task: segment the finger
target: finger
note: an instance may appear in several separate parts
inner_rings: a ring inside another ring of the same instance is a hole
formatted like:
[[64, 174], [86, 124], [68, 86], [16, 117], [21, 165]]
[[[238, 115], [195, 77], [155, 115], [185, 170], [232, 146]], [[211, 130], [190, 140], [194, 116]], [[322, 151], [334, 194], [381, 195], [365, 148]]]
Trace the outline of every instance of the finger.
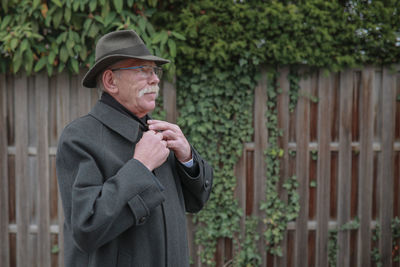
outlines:
[[152, 135], [156, 134], [156, 132], [152, 130], [149, 130], [144, 133], [145, 134], [152, 134]]
[[163, 139], [166, 140], [174, 140], [178, 139], [178, 134], [170, 130], [166, 130], [162, 132], [163, 136]]
[[166, 141], [167, 143], [167, 147], [174, 150], [177, 149], [181, 148], [185, 145], [183, 143], [178, 140], [168, 140]]
[[149, 123], [149, 129], [157, 131], [161, 131], [170, 130], [176, 132], [180, 131], [180, 128], [176, 125], [163, 121], [151, 121], [153, 122]]
[[155, 136], [158, 138], [160, 139], [158, 140], [163, 140], [164, 138], [163, 137], [163, 133], [159, 132], [158, 132], [156, 134], [155, 132]]

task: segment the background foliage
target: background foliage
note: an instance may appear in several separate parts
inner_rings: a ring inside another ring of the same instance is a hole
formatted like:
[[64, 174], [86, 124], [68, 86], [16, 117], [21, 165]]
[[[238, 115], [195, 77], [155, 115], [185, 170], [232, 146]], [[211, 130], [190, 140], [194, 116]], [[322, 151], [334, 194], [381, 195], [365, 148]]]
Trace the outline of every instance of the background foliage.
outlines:
[[[179, 123], [196, 148], [211, 162], [215, 169], [215, 183], [212, 196], [205, 210], [194, 218], [200, 224], [196, 241], [204, 247], [201, 257], [203, 262], [213, 266], [215, 247], [218, 238], [225, 237], [233, 238], [248, 246], [236, 246], [237, 253], [233, 264], [239, 266], [258, 265], [261, 259], [251, 241], [257, 239], [253, 230], [243, 237], [238, 236], [240, 218], [243, 214], [233, 195], [237, 183], [232, 169], [242, 153], [242, 143], [252, 139], [252, 111], [253, 91], [257, 83], [258, 69], [261, 63], [267, 65], [273, 70], [283, 65], [289, 65], [294, 70], [301, 65], [334, 71], [366, 64], [389, 64], [398, 63], [400, 58], [400, 8], [396, 0], [369, 1], [365, 0], [339, 1], [309, 0], [305, 1], [239, 0], [228, 1], [196, 0], [192, 1], [174, 0], [112, 0], [53, 0], [49, 1], [33, 0], [1, 0], [0, 21], [0, 71], [17, 73], [21, 69], [29, 73], [45, 70], [51, 75], [56, 71], [60, 72], [66, 69], [77, 74], [80, 68], [90, 67], [94, 60], [94, 45], [100, 36], [112, 30], [125, 29], [135, 29], [155, 54], [169, 59], [173, 62], [167, 66], [169, 75], [177, 75], [178, 102], [180, 115]], [[292, 176], [285, 185], [291, 199], [288, 203], [279, 202], [273, 193], [279, 178], [279, 157], [281, 150], [274, 141], [266, 154], [266, 160], [268, 164], [267, 177], [275, 177], [269, 181], [266, 194], [267, 202], [260, 205], [266, 214], [266, 220], [262, 221], [258, 218], [247, 218], [248, 229], [253, 229], [258, 223], [265, 223], [271, 231], [264, 233], [270, 253], [279, 254], [279, 240], [287, 222], [296, 218], [296, 179]], [[268, 126], [269, 136], [276, 139], [281, 133], [274, 121], [275, 97], [280, 91], [273, 82], [268, 89], [269, 101]], [[290, 110], [294, 110], [298, 86], [292, 84], [290, 93], [291, 97]], [[289, 78], [292, 82], [297, 79], [294, 71]], [[271, 224], [276, 218], [283, 222], [279, 224]]]

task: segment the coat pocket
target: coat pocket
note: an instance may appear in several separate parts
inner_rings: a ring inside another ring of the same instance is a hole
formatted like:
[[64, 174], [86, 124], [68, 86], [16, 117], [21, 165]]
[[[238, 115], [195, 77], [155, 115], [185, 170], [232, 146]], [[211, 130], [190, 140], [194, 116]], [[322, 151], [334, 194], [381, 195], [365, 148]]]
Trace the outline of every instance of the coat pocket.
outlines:
[[131, 267], [131, 256], [128, 254], [123, 252], [119, 252], [118, 255], [118, 259], [117, 266], [120, 267]]

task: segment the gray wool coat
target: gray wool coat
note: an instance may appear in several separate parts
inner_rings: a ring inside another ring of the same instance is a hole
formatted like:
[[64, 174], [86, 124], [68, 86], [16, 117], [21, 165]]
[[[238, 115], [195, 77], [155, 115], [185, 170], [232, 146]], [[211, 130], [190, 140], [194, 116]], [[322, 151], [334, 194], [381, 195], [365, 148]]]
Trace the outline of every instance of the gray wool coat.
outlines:
[[213, 176], [212, 169], [192, 147], [195, 174], [178, 162], [172, 151], [165, 163], [152, 172], [133, 157], [135, 145], [141, 136], [139, 123], [104, 103], [98, 102], [89, 114], [74, 121], [65, 128], [59, 140], [56, 162], [57, 176], [65, 215], [64, 232], [65, 267], [158, 267], [162, 266], [175, 267], [185, 267], [189, 265], [185, 212], [197, 212], [203, 207], [210, 194]]

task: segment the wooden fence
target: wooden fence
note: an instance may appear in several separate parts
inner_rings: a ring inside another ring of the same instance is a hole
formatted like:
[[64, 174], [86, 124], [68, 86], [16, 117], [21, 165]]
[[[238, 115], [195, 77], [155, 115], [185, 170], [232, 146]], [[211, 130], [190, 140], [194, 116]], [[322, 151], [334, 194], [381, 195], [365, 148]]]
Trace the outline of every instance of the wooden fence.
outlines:
[[[392, 236], [390, 228], [392, 218], [400, 215], [400, 67], [395, 70], [367, 67], [362, 70], [349, 70], [329, 75], [318, 73], [300, 81], [299, 101], [294, 112], [289, 112], [287, 69], [283, 68], [278, 81], [283, 92], [278, 98], [278, 111], [279, 125], [284, 131], [278, 143], [285, 151], [281, 164], [283, 180], [293, 175], [298, 177], [301, 210], [297, 220], [288, 224], [285, 238], [282, 244], [284, 257], [266, 255], [262, 239], [257, 243], [263, 259], [263, 266], [328, 266], [328, 248], [329, 230], [334, 229], [358, 217], [361, 224], [357, 230], [338, 232], [337, 266], [374, 266], [371, 256], [371, 248], [378, 247], [381, 254], [383, 266], [400, 266], [398, 262], [392, 262]], [[80, 81], [83, 75], [73, 76], [63, 73], [50, 79], [43, 73], [30, 78], [22, 74], [12, 76], [4, 75], [0, 77], [0, 266], [36, 267], [63, 266], [62, 242], [63, 238], [62, 227], [63, 215], [59, 198], [55, 170], [55, 156], [58, 137], [66, 123], [79, 116], [87, 113], [98, 99], [97, 90], [81, 88]], [[245, 214], [263, 216], [258, 204], [265, 198], [265, 161], [263, 152], [268, 145], [268, 136], [265, 125], [266, 95], [266, 72], [262, 70], [262, 78], [254, 93], [254, 142], [244, 144], [243, 155], [235, 167], [238, 181], [236, 195]], [[162, 93], [168, 120], [174, 122], [177, 116], [176, 103], [176, 91], [172, 83], [164, 83]], [[231, 239], [219, 239], [215, 258], [218, 266], [228, 265], [235, 253]], [[199, 249], [193, 242], [193, 225], [189, 221], [189, 241], [194, 266], [203, 266], [195, 252]], [[376, 224], [380, 225], [381, 232], [379, 241], [372, 241], [372, 230]], [[279, 188], [282, 199], [287, 198], [286, 193]], [[244, 232], [244, 217], [240, 224]], [[317, 102], [311, 101], [316, 96]]]

